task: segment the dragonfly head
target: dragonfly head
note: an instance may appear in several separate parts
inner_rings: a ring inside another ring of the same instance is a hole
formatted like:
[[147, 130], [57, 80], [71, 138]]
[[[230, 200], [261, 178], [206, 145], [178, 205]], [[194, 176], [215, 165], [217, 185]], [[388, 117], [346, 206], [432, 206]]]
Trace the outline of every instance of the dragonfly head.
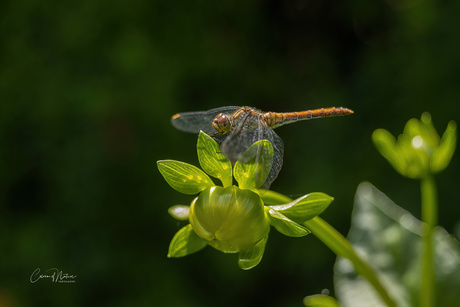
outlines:
[[232, 117], [223, 113], [220, 113], [214, 117], [212, 124], [213, 128], [220, 134], [225, 134], [231, 130], [232, 124]]

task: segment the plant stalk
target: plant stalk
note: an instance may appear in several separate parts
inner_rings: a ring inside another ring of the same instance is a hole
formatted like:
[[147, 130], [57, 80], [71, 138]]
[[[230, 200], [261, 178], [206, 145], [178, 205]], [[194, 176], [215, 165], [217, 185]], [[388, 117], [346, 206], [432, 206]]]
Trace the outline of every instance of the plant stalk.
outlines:
[[435, 306], [435, 292], [434, 255], [433, 238], [434, 228], [437, 224], [438, 215], [437, 192], [435, 181], [432, 175], [429, 175], [421, 180], [421, 217], [425, 225], [423, 240], [423, 249], [422, 272], [420, 295], [420, 306], [425, 307]]
[[392, 307], [396, 307], [396, 303], [389, 295], [381, 283], [374, 271], [355, 251], [349, 241], [334, 228], [324, 220], [317, 216], [303, 223], [306, 227], [310, 229], [315, 236], [317, 237], [337, 255], [346, 258], [351, 261], [355, 268], [356, 272], [365, 278], [373, 287], [388, 306]]

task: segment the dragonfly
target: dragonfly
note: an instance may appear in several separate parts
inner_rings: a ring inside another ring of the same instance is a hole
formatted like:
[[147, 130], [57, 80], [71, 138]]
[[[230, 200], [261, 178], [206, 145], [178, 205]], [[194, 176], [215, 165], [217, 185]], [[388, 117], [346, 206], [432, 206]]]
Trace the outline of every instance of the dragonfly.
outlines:
[[221, 150], [233, 164], [234, 164], [249, 147], [256, 142], [262, 140], [267, 140], [273, 145], [273, 164], [267, 178], [261, 188], [268, 189], [271, 184], [278, 175], [281, 169], [283, 162], [284, 146], [283, 142], [273, 129], [277, 128], [286, 124], [318, 118], [350, 115], [354, 113], [351, 109], [340, 107], [323, 108], [298, 112], [288, 112], [284, 113], [272, 112], [265, 112], [249, 106], [226, 106], [205, 111], [178, 113], [172, 116], [171, 122], [174, 127], [182, 131], [194, 133], [204, 132], [216, 139], [221, 144]]

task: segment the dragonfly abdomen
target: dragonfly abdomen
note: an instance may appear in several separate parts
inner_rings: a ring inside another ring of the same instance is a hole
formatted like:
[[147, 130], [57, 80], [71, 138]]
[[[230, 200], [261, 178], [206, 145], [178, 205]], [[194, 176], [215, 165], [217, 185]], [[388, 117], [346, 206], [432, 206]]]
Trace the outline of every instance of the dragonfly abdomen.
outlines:
[[279, 113], [275, 112], [268, 112], [264, 114], [265, 121], [270, 127], [274, 128], [293, 122], [300, 120], [306, 120], [316, 118], [328, 117], [341, 116], [349, 115], [354, 113], [353, 111], [347, 108], [339, 107], [333, 107], [329, 108], [323, 108], [319, 109], [296, 112]]

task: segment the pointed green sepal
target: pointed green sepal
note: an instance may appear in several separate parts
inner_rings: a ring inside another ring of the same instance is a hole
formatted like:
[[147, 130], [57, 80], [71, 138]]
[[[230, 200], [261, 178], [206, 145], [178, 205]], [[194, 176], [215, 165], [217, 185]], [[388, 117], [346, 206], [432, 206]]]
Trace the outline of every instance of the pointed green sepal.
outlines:
[[456, 146], [456, 126], [457, 128], [456, 122], [450, 121], [443, 135], [439, 145], [434, 152], [432, 157], [431, 164], [431, 168], [433, 172], [437, 172], [441, 171], [447, 167], [450, 162], [455, 150]]
[[238, 183], [240, 188], [245, 189], [256, 189], [262, 186], [269, 174], [273, 163], [273, 153], [274, 153], [272, 144], [267, 140], [261, 140], [252, 145], [244, 152], [239, 160], [235, 164], [233, 172], [234, 176]]
[[280, 193], [270, 190], [263, 189], [259, 189], [254, 191], [259, 194], [265, 205], [277, 205], [286, 204], [292, 201], [292, 199]]
[[267, 235], [251, 248], [247, 250], [239, 252], [239, 257], [238, 264], [241, 269], [248, 270], [254, 267], [259, 264], [263, 256], [266, 244], [268, 239], [268, 235]]
[[334, 198], [324, 193], [314, 192], [303, 196], [294, 200], [289, 203], [283, 205], [271, 206], [271, 208], [281, 213], [288, 218], [300, 224], [322, 213], [332, 202]]
[[175, 257], [173, 258], [182, 257], [194, 253], [202, 249], [207, 245], [205, 241], [196, 234], [193, 230], [191, 224], [189, 224], [179, 230], [175, 235], [172, 240], [169, 247], [168, 256], [170, 258]]
[[377, 150], [396, 170], [401, 173], [404, 166], [404, 162], [402, 158], [399, 154], [396, 143], [396, 138], [388, 131], [384, 129], [378, 129], [373, 132], [372, 136], [372, 140]]
[[174, 218], [181, 221], [187, 220], [189, 219], [189, 215], [190, 207], [185, 205], [176, 205], [174, 206], [173, 206], [168, 209], [168, 213]]
[[222, 183], [224, 187], [232, 186], [232, 167], [231, 163], [225, 156], [221, 151], [220, 147], [215, 140], [206, 134], [204, 132], [200, 131], [197, 144], [197, 150], [199, 162], [203, 170], [209, 175], [219, 179]]
[[157, 162], [158, 168], [160, 172], [171, 187], [178, 191], [182, 193], [191, 195], [196, 194], [209, 187], [215, 186], [210, 178], [203, 171], [196, 167], [187, 163], [182, 162], [173, 160], [161, 160]]
[[269, 219], [272, 226], [273, 226], [281, 233], [287, 236], [294, 237], [302, 237], [312, 232], [305, 227], [291, 220], [279, 212], [271, 208], [266, 207], [268, 212]]

